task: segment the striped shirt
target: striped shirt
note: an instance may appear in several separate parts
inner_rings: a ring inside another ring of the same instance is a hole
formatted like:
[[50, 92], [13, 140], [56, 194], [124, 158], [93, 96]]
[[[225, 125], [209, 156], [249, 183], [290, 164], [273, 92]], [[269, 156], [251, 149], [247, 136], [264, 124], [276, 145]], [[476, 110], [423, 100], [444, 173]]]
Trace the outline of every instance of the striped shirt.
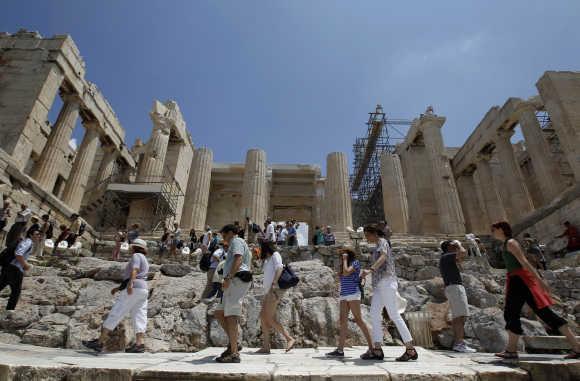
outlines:
[[343, 296], [353, 295], [360, 292], [359, 286], [360, 280], [360, 272], [361, 268], [360, 264], [358, 260], [354, 260], [351, 265], [355, 269], [351, 274], [347, 275], [340, 275], [340, 295]]

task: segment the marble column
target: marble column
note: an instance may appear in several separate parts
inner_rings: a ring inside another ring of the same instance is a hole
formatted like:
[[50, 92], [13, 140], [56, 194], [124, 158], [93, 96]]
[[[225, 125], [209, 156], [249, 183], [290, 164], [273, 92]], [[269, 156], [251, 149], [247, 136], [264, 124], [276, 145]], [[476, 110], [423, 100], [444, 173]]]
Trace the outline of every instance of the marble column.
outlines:
[[68, 179], [65, 186], [62, 199], [67, 204], [74, 210], [79, 210], [88, 182], [92, 165], [95, 159], [96, 153], [99, 146], [99, 134], [97, 122], [84, 122], [85, 130], [85, 134], [78, 150]]
[[325, 196], [327, 200], [326, 205], [326, 216], [329, 223], [335, 232], [346, 232], [346, 226], [352, 226], [352, 212], [347, 160], [345, 154], [341, 152], [332, 152], [327, 157], [327, 175], [325, 191]]
[[416, 178], [417, 172], [415, 168], [417, 159], [419, 159], [421, 155], [419, 155], [415, 152], [416, 148], [414, 145], [409, 145], [404, 151], [400, 153], [400, 159], [402, 167], [406, 193], [407, 194], [408, 210], [409, 215], [408, 220], [407, 233], [422, 233], [423, 227], [422, 221], [423, 221], [419, 196], [419, 186]]
[[536, 180], [540, 189], [545, 204], [554, 199], [563, 189], [564, 181], [561, 176], [559, 167], [553, 158], [551, 150], [549, 145], [545, 138], [536, 116], [535, 109], [531, 106], [527, 106], [520, 115], [519, 122], [525, 141], [526, 149], [529, 153], [536, 176]]
[[483, 206], [488, 217], [489, 218], [488, 223], [493, 223], [507, 220], [507, 215], [493, 178], [489, 155], [479, 155], [476, 165], [477, 168], [475, 173], [478, 178], [478, 182], [481, 188], [481, 194], [483, 198]]
[[162, 120], [154, 119], [154, 128], [150, 139], [147, 143], [143, 158], [139, 165], [138, 173], [136, 179], [136, 183], [150, 183], [163, 182], [164, 178], [164, 170], [165, 160], [169, 143], [170, 131], [170, 126]]
[[263, 150], [257, 149], [252, 149], [247, 152], [244, 172], [242, 192], [242, 210], [241, 221], [245, 221], [245, 218], [248, 217], [259, 225], [262, 226], [267, 217], [268, 198], [267, 175], [266, 154]]
[[182, 229], [194, 229], [197, 231], [203, 231], [206, 219], [211, 181], [211, 175], [213, 160], [213, 151], [204, 147], [194, 151], [183, 208], [181, 223]]
[[116, 165], [116, 161], [118, 157], [119, 152], [114, 145], [110, 144], [102, 147], [103, 151], [103, 155], [97, 174], [95, 181], [95, 185], [100, 185], [114, 174]]
[[488, 228], [489, 222], [486, 218], [486, 214], [480, 205], [475, 183], [473, 172], [460, 175], [456, 180], [456, 182], [463, 212], [466, 220], [466, 227], [469, 233], [488, 233]]
[[75, 94], [66, 94], [62, 96], [64, 103], [60, 111], [56, 122], [53, 127], [38, 161], [33, 171], [32, 176], [39, 184], [42, 188], [51, 193], [57, 180], [58, 173], [68, 151], [68, 145], [79, 115], [80, 105], [80, 100]]
[[501, 131], [497, 134], [495, 142], [497, 154], [500, 162], [500, 166], [504, 175], [506, 198], [509, 199], [508, 214], [511, 223], [515, 223], [522, 217], [534, 209], [526, 186], [520, 171], [520, 167], [516, 159], [515, 154], [510, 139], [514, 131]]
[[575, 182], [580, 184], [580, 73], [572, 71], [563, 71], [559, 72], [547, 71], [539, 80], [536, 85], [538, 89], [546, 110], [549, 114], [554, 129], [559, 139], [561, 148], [574, 175]]
[[392, 154], [388, 152], [384, 152], [381, 157], [381, 175], [383, 198], [383, 202], [385, 217], [392, 229], [398, 233], [408, 233], [408, 228], [409, 213], [406, 190], [403, 175], [400, 158], [398, 154]]
[[450, 162], [446, 153], [441, 132], [441, 128], [445, 122], [445, 118], [435, 115], [423, 114], [420, 121], [424, 142], [431, 164], [432, 171], [433, 189], [434, 194], [440, 221], [440, 226], [442, 233], [451, 234], [458, 234], [465, 233], [465, 222], [457, 189], [453, 175]]

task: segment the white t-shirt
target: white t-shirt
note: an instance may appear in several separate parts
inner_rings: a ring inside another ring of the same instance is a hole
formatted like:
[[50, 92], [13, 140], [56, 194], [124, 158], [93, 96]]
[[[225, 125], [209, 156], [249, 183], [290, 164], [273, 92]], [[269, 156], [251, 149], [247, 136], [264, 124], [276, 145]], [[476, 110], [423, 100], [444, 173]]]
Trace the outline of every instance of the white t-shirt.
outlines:
[[275, 242], [276, 240], [276, 238], [275, 227], [273, 223], [270, 223], [267, 227], [266, 234], [266, 238], [268, 241]]
[[288, 233], [286, 228], [283, 228], [280, 233], [278, 241], [286, 241]]
[[208, 245], [209, 247], [210, 237], [210, 232], [206, 232], [203, 236], [202, 241], [202, 245], [207, 247]]
[[263, 266], [264, 278], [263, 285], [265, 293], [268, 293], [272, 285], [277, 270], [284, 267], [283, 266], [282, 258], [279, 252], [274, 252], [274, 254], [270, 257], [265, 260]]

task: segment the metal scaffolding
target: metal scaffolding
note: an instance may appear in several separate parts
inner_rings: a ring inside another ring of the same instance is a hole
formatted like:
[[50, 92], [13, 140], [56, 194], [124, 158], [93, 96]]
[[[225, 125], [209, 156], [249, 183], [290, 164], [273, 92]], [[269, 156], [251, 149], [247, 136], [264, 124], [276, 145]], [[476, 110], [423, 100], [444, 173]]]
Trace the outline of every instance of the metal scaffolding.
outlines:
[[353, 169], [350, 179], [353, 213], [353, 221], [355, 226], [360, 226], [370, 222], [376, 222], [385, 218], [383, 209], [380, 160], [381, 154], [386, 151], [393, 153], [396, 145], [404, 140], [412, 121], [408, 120], [387, 118], [380, 103], [374, 112], [369, 113], [369, 117], [367, 123], [367, 137], [357, 137], [353, 146]]

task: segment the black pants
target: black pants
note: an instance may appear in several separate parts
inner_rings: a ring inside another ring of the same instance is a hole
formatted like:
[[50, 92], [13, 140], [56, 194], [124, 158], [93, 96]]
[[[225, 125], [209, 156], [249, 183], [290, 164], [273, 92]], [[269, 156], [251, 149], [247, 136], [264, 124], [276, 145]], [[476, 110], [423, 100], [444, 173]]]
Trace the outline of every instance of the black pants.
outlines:
[[515, 334], [519, 335], [523, 334], [520, 317], [522, 306], [527, 303], [537, 316], [543, 321], [552, 329], [556, 331], [562, 326], [567, 324], [567, 321], [560, 317], [548, 307], [540, 309], [537, 308], [533, 295], [522, 279], [518, 276], [510, 276], [508, 292], [506, 296], [504, 311], [504, 318], [506, 322], [505, 328]]
[[14, 310], [18, 302], [20, 295], [22, 287], [23, 277], [23, 273], [16, 267], [12, 265], [3, 266], [0, 273], [0, 291], [2, 291], [6, 286], [10, 286], [11, 292], [8, 303], [5, 310]]

